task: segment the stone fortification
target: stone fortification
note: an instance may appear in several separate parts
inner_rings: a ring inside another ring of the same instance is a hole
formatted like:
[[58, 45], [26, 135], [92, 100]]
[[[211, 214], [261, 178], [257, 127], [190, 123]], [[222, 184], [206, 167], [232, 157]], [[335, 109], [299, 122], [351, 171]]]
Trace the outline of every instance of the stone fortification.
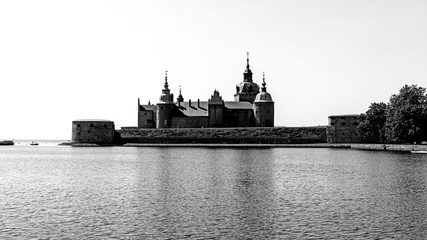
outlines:
[[247, 143], [280, 144], [326, 143], [326, 127], [294, 127], [290, 128], [284, 127], [248, 128], [192, 128], [170, 129], [147, 129], [132, 127], [124, 127], [118, 131], [124, 143], [221, 143], [238, 144]]
[[85, 119], [81, 120], [76, 120], [72, 122], [72, 142], [76, 144], [88, 144], [86, 143], [95, 144], [112, 144], [114, 140], [115, 135], [115, 131], [114, 122], [107, 120]]
[[346, 115], [337, 115], [329, 116], [328, 119], [329, 124], [327, 130], [327, 135], [328, 143], [358, 143], [362, 142], [362, 138], [358, 135], [356, 130], [360, 120], [359, 121], [360, 114], [350, 114]]

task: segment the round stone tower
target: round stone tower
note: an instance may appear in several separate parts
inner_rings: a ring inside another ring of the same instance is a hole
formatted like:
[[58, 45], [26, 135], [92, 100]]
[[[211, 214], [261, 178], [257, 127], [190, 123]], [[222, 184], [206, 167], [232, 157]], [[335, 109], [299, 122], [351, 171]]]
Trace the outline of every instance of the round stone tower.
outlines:
[[114, 122], [109, 120], [87, 119], [81, 120], [76, 120], [72, 122], [72, 143], [81, 143], [102, 144], [112, 144], [114, 140], [115, 131]]
[[167, 74], [167, 70], [166, 72], [164, 88], [161, 95], [158, 103], [157, 104], [157, 113], [156, 124], [156, 128], [170, 128], [171, 126], [171, 119], [173, 110], [175, 106], [174, 102], [173, 101], [173, 94], [171, 94], [169, 88], [168, 89]]
[[255, 118], [256, 126], [259, 127], [274, 127], [274, 103], [271, 96], [266, 90], [265, 76], [263, 73], [263, 81], [262, 85], [261, 92], [257, 94], [255, 100], [254, 99], [253, 109]]

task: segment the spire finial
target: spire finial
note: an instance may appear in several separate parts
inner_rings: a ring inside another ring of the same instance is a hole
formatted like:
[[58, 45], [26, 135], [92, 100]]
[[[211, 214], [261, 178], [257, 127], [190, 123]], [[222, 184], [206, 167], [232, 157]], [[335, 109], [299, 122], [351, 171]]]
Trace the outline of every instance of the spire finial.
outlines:
[[164, 88], [167, 89], [168, 89], [168, 82], [167, 79], [168, 81], [167, 76], [168, 71], [166, 69], [165, 74], [165, 81]]
[[249, 52], [247, 52], [247, 67], [246, 65], [247, 69], [249, 69], [250, 65], [249, 67]]
[[179, 85], [179, 93], [181, 96], [181, 85]]
[[265, 85], [265, 72], [263, 72], [263, 85]]
[[263, 78], [262, 89], [261, 87], [262, 92], [266, 92], [266, 87], [265, 76], [265, 72], [263, 72]]

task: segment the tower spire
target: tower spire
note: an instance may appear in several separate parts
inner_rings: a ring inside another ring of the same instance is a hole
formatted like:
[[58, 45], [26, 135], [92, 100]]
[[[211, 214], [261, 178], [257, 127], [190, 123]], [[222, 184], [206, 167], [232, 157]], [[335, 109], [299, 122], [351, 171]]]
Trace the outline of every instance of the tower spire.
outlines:
[[249, 60], [249, 52], [247, 52], [247, 64], [246, 69], [250, 70], [248, 69], [250, 69]]
[[252, 71], [250, 70], [249, 59], [249, 52], [247, 52], [247, 62], [246, 69], [244, 73], [244, 82], [252, 82]]
[[167, 75], [168, 71], [166, 69], [165, 74], [165, 81], [164, 88], [167, 89], [168, 89], [169, 84], [168, 86]]
[[262, 87], [261, 88], [262, 92], [266, 92], [266, 87], [265, 76], [265, 72], [263, 72], [263, 80]]
[[168, 88], [169, 86], [167, 76], [168, 71], [166, 71], [165, 74], [165, 79], [164, 88], [160, 97], [160, 103], [169, 103], [173, 102], [173, 94], [170, 93], [170, 89]]
[[177, 99], [177, 101], [180, 107], [180, 102], [183, 102], [184, 100], [184, 99], [181, 93], [181, 84], [179, 87], [179, 95]]

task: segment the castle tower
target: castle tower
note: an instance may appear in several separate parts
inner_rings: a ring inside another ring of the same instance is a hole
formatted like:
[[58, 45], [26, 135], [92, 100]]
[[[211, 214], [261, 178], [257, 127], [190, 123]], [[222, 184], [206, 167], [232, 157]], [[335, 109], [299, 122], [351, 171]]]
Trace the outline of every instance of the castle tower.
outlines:
[[179, 97], [178, 95], [177, 100], [178, 106], [180, 106], [183, 101], [184, 103], [184, 99], [181, 93], [181, 87], [180, 85], [179, 92]]
[[169, 89], [168, 86], [167, 76], [167, 72], [166, 70], [164, 88], [161, 95], [158, 103], [157, 104], [156, 126], [156, 128], [170, 128], [171, 126], [171, 122], [172, 112], [175, 106], [174, 102], [173, 101], [173, 94], [171, 94]]
[[252, 103], [253, 103], [256, 96], [259, 92], [259, 88], [258, 84], [254, 83], [252, 79], [252, 72], [250, 68], [249, 61], [249, 53], [247, 53], [247, 63], [245, 71], [243, 74], [244, 78], [243, 77], [243, 82], [236, 86], [236, 93], [234, 96], [234, 100], [238, 102], [246, 101]]
[[254, 99], [253, 109], [255, 118], [256, 126], [259, 127], [274, 127], [274, 103], [271, 96], [266, 90], [265, 76], [263, 73], [263, 81], [262, 85], [261, 92], [257, 94], [255, 100]]
[[216, 90], [215, 89], [214, 93], [208, 101], [208, 110], [209, 118], [208, 123], [209, 127], [223, 127], [224, 125], [224, 102], [219, 94], [220, 93]]

